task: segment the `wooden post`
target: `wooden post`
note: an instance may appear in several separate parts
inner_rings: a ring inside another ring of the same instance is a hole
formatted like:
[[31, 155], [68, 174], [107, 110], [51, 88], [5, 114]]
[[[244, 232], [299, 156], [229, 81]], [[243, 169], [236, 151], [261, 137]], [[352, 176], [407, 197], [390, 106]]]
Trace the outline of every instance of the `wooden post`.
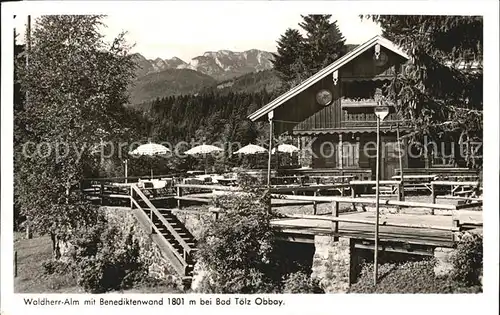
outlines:
[[124, 165], [125, 170], [124, 168], [125, 174], [125, 183], [129, 182], [128, 181], [128, 160], [126, 160], [128, 159], [124, 160], [124, 164], [125, 166]]
[[273, 144], [273, 132], [274, 134], [273, 127], [273, 122], [274, 112], [272, 111], [268, 113], [269, 127], [269, 141], [268, 156], [267, 185], [269, 188], [271, 184], [271, 163]]
[[103, 199], [104, 191], [104, 184], [101, 180], [100, 185], [100, 205], [102, 206], [104, 203]]
[[379, 225], [379, 189], [380, 167], [380, 118], [377, 114], [377, 145], [376, 168], [376, 206], [375, 223], [374, 244], [375, 242], [374, 255], [374, 285], [378, 284], [377, 283], [378, 277], [378, 247]]
[[80, 200], [83, 201], [85, 197], [84, 194], [84, 190], [83, 186], [84, 188], [83, 180], [80, 180], [79, 183], [78, 190], [79, 188], [80, 196]]
[[[427, 171], [430, 167], [430, 165], [429, 156], [427, 150], [424, 150], [425, 153], [424, 158], [425, 168]], [[426, 174], [428, 174], [427, 172]]]
[[[182, 197], [183, 193], [182, 195], [182, 187], [177, 186], [177, 197]], [[181, 199], [177, 199], [177, 205], [178, 209], [182, 209]]]
[[[25, 59], [26, 65], [27, 70], [29, 70], [29, 64], [31, 48], [31, 17], [29, 14], [27, 17], [27, 43]], [[30, 102], [30, 96], [29, 89], [25, 92], [26, 103], [27, 107]]]
[[[460, 223], [458, 219], [453, 219], [452, 224], [452, 225], [454, 228], [458, 228], [460, 232], [461, 229], [460, 228]], [[458, 233], [454, 232], [452, 234], [452, 241], [454, 242], [458, 241]]]
[[339, 144], [338, 142], [339, 150], [339, 168], [341, 171], [340, 173], [342, 177], [343, 171], [342, 173], [343, 165], [343, 135], [341, 134], [339, 134]]
[[27, 217], [26, 220], [26, 239], [32, 239], [32, 230], [31, 230], [29, 217]]
[[400, 180], [401, 184], [400, 185], [399, 196], [398, 200], [403, 201], [405, 200], [404, 185], [404, 179], [403, 164], [402, 157], [401, 142], [400, 137], [399, 122], [397, 125], [397, 134], [399, 157], [400, 176]]
[[435, 184], [433, 183], [431, 183], [431, 193], [432, 203], [434, 204], [436, 203], [436, 199]]
[[[332, 216], [336, 218], [338, 218], [339, 214], [339, 202], [335, 201], [333, 201], [332, 204]], [[336, 237], [337, 235], [338, 237], [339, 223], [338, 221], [332, 221], [332, 231]]]
[[18, 266], [17, 262], [18, 260], [17, 258], [18, 254], [17, 256], [17, 251], [14, 251], [14, 277], [17, 277], [18, 275]]
[[[313, 214], [316, 215], [317, 213], [317, 202], [315, 201], [313, 201]], [[314, 197], [318, 196], [317, 195], [317, 190], [315, 190], [314, 193]]]
[[[356, 197], [355, 185], [351, 185], [350, 188], [351, 186], [351, 197], [354, 198]], [[352, 210], [356, 210], [356, 207], [354, 203], [352, 203], [352, 207], [351, 208]]]
[[134, 201], [133, 203], [134, 197], [133, 192], [133, 188], [134, 187], [130, 186], [130, 209], [133, 210], [134, 208]]

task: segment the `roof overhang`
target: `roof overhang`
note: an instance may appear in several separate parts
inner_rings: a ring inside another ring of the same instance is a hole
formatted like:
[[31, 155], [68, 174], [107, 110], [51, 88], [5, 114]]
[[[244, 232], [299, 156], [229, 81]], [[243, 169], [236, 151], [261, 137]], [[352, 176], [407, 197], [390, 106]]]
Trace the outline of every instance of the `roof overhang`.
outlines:
[[332, 73], [348, 63], [369, 49], [378, 44], [406, 59], [410, 59], [408, 55], [404, 52], [392, 42], [385, 38], [379, 35], [378, 35], [357, 47], [328, 66], [324, 68], [298, 85], [286, 92], [247, 117], [252, 121], [255, 121], [272, 111], [284, 103]]

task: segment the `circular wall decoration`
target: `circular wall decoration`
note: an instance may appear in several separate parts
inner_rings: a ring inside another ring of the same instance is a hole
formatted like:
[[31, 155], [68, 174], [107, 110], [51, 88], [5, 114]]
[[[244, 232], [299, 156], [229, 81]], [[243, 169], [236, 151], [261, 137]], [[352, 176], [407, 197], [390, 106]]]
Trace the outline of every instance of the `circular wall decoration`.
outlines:
[[388, 55], [381, 51], [377, 59], [375, 55], [373, 58], [376, 66], [382, 66], [386, 64], [388, 60]]
[[316, 101], [321, 105], [326, 106], [330, 104], [332, 102], [333, 98], [332, 92], [328, 90], [324, 89], [322, 90], [320, 90], [316, 95]]

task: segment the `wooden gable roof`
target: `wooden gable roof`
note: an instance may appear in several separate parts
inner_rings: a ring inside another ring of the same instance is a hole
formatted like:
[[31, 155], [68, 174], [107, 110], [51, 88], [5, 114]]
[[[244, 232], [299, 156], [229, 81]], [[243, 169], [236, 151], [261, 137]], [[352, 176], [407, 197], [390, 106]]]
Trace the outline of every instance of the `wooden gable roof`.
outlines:
[[409, 56], [405, 53], [393, 43], [387, 39], [379, 35], [378, 35], [360, 45], [328, 66], [324, 68], [298, 85], [288, 91], [275, 99], [247, 117], [251, 120], [254, 121], [258, 120], [300, 93], [348, 63], [363, 53], [377, 44], [409, 60]]

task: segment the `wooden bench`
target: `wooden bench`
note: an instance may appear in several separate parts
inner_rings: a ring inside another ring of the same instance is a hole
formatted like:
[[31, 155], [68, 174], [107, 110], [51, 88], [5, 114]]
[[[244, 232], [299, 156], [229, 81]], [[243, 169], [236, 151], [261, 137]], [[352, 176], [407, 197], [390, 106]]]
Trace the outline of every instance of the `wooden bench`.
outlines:
[[[451, 188], [450, 194], [453, 196], [454, 195], [458, 193], [462, 193], [466, 192], [465, 187], [468, 187], [473, 188], [465, 193], [466, 194], [470, 192], [471, 194], [475, 188], [479, 186], [479, 182], [475, 181], [432, 181], [431, 184], [432, 201], [435, 203], [436, 197], [436, 186], [450, 186]], [[458, 191], [459, 188], [462, 188], [461, 192]]]
[[[356, 189], [356, 187], [368, 187], [373, 188], [371, 187], [376, 186], [376, 181], [374, 180], [365, 180], [361, 181], [357, 180], [349, 181], [349, 185], [351, 185], [351, 195], [353, 198], [360, 195], [359, 189]], [[389, 187], [389, 191], [385, 191], [391, 193], [389, 194], [394, 194], [398, 193], [399, 196], [400, 183], [401, 185], [400, 181], [392, 180], [380, 180], [379, 183], [379, 192], [383, 191], [382, 190], [382, 187]]]
[[440, 195], [441, 196], [436, 196], [436, 199], [455, 200], [459, 201], [459, 204], [462, 200], [462, 204], [469, 204], [473, 202], [482, 202], [483, 200], [482, 198], [468, 197], [458, 196]]

